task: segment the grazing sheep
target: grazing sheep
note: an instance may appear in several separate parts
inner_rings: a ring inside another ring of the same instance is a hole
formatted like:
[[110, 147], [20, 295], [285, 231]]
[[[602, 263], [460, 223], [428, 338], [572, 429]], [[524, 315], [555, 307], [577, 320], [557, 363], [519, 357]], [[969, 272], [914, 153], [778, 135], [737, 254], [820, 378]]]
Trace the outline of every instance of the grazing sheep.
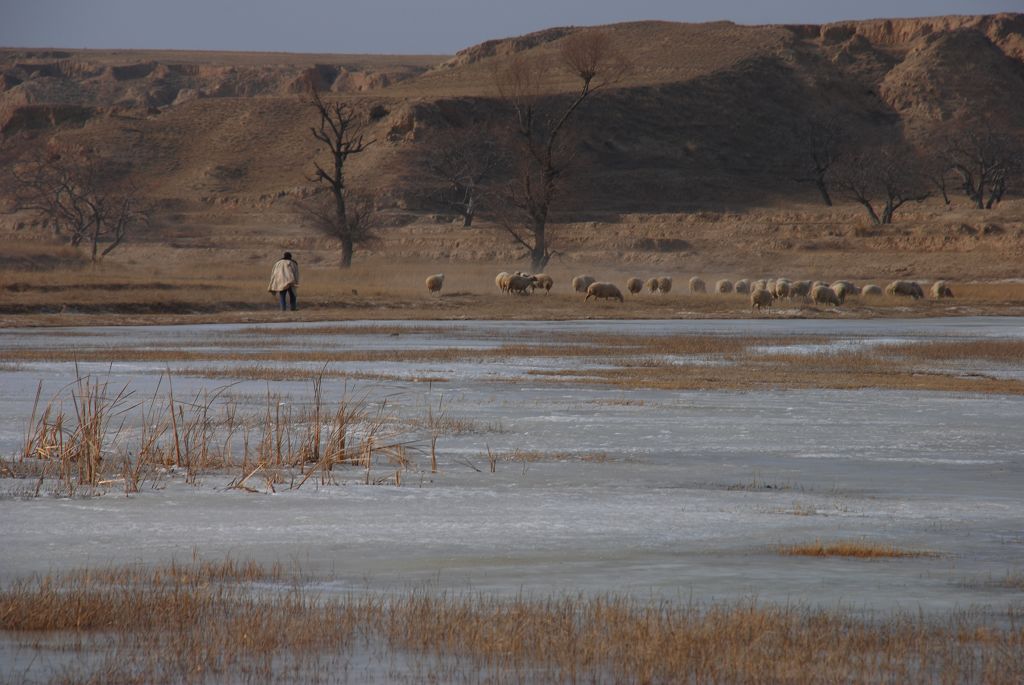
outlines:
[[842, 285], [848, 295], [861, 295], [861, 289], [851, 282], [842, 280], [831, 283], [831, 287], [835, 290], [837, 286]]
[[884, 294], [881, 287], [877, 285], [871, 284], [867, 284], [861, 288], [861, 295], [865, 297], [870, 296], [880, 296]]
[[606, 282], [596, 282], [589, 285], [587, 289], [587, 294], [585, 301], [593, 297], [596, 299], [617, 299], [621, 302], [624, 302], [623, 295], [616, 285]]
[[820, 285], [811, 290], [811, 297], [814, 303], [819, 304], [830, 304], [836, 306], [840, 305], [839, 299], [830, 286]]
[[773, 293], [776, 299], [789, 298], [791, 294], [791, 282], [787, 279], [777, 279], [774, 283]]
[[444, 279], [444, 273], [440, 273], [426, 277], [425, 283], [429, 293], [439, 293], [442, 288]]
[[508, 279], [508, 284], [507, 289], [510, 294], [519, 294], [526, 295], [528, 287], [529, 288], [535, 287], [535, 276], [515, 275], [511, 275]]
[[838, 282], [830, 286], [838, 299], [840, 304], [845, 304], [846, 296], [851, 293], [846, 282]]
[[759, 288], [752, 291], [750, 295], [751, 303], [751, 312], [756, 307], [759, 311], [767, 307], [770, 311], [774, 298], [771, 292], [764, 288]]
[[791, 282], [790, 291], [790, 297], [796, 297], [807, 298], [810, 294], [812, 283], [808, 280]]
[[813, 281], [810, 287], [810, 291], [812, 291], [817, 287], [822, 286], [829, 287], [830, 284], [822, 281]]
[[672, 277], [659, 277], [657, 279], [658, 289], [663, 293], [667, 293], [671, 290], [672, 286]]
[[642, 279], [635, 277], [628, 279], [626, 285], [627, 289], [631, 294], [635, 295], [641, 292], [643, 287], [643, 283]]
[[736, 293], [741, 294], [748, 294], [751, 292], [751, 288], [750, 283], [748, 279], [739, 279], [734, 285], [734, 289]]
[[644, 283], [644, 287], [652, 294], [658, 292], [659, 287], [657, 278], [650, 278]]
[[498, 288], [503, 292], [507, 292], [507, 279], [510, 275], [509, 273], [503, 271], [498, 274], [495, 278], [495, 283]]
[[700, 278], [695, 276], [690, 279], [688, 284], [690, 293], [706, 293], [706, 283]]
[[715, 287], [715, 292], [722, 294], [727, 294], [733, 292], [734, 287], [732, 282], [726, 279], [721, 279], [716, 282]]
[[760, 279], [752, 282], [751, 285], [751, 292], [761, 289], [765, 290], [769, 290], [768, 285], [768, 281], [764, 279]]
[[888, 295], [892, 295], [909, 296], [916, 300], [924, 297], [923, 291], [918, 283], [911, 281], [906, 281], [899, 280], [891, 282], [886, 288], [884, 292]]
[[574, 277], [571, 282], [573, 288], [575, 292], [582, 293], [586, 292], [589, 286], [597, 280], [594, 277], [589, 275], [579, 275], [581, 276]]
[[931, 295], [934, 299], [947, 298], [953, 298], [954, 296], [952, 291], [949, 287], [948, 282], [944, 280], [940, 280], [933, 283], [930, 290]]
[[553, 286], [553, 281], [552, 276], [542, 273], [534, 275], [535, 283], [535, 287], [545, 290], [548, 294]]

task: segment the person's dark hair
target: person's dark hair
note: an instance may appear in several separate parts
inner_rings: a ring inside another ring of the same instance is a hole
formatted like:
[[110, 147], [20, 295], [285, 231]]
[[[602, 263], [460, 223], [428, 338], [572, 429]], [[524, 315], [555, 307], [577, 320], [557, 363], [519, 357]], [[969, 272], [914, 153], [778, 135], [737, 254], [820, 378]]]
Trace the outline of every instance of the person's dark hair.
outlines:
[[283, 258], [289, 260], [293, 259], [292, 258], [292, 256], [290, 252], [284, 252]]

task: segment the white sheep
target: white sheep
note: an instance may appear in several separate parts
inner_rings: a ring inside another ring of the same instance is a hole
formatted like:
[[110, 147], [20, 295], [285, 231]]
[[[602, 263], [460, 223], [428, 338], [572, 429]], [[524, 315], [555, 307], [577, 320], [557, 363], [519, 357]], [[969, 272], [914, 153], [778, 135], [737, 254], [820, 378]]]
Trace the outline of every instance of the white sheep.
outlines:
[[706, 293], [706, 283], [700, 278], [695, 276], [690, 279], [688, 284], [690, 293]]
[[623, 295], [616, 285], [606, 282], [596, 282], [589, 285], [587, 289], [587, 294], [585, 301], [593, 297], [596, 299], [617, 299], [621, 302], [624, 302]]
[[507, 292], [507, 280], [510, 275], [509, 273], [503, 271], [498, 274], [495, 278], [495, 283], [498, 288], [503, 292]]
[[911, 281], [896, 280], [890, 283], [885, 289], [885, 293], [892, 296], [896, 295], [905, 296], [909, 296], [916, 300], [924, 297], [923, 291], [918, 283]]
[[535, 287], [545, 290], [548, 294], [553, 286], [553, 280], [551, 276], [543, 273], [534, 275], [535, 283]]
[[848, 295], [860, 295], [862, 290], [850, 281], [841, 280], [832, 283], [831, 287], [835, 290], [837, 286], [842, 285]]
[[759, 311], [767, 307], [770, 311], [774, 298], [771, 292], [764, 288], [759, 288], [752, 291], [750, 295], [751, 303], [751, 312], [756, 307]]
[[865, 297], [870, 296], [879, 296], [883, 295], [883, 291], [881, 287], [877, 285], [873, 284], [865, 284], [861, 289], [861, 295]]
[[667, 293], [671, 290], [672, 286], [672, 277], [659, 277], [657, 280], [658, 285], [658, 289], [663, 293]]
[[429, 293], [439, 293], [442, 288], [444, 280], [444, 273], [440, 273], [426, 277], [425, 283]]
[[739, 279], [734, 285], [734, 289], [736, 293], [741, 294], [749, 294], [751, 291], [751, 287], [749, 279]]
[[644, 286], [651, 294], [658, 292], [659, 288], [658, 279], [654, 277], [652, 277], [645, 282]]
[[807, 298], [810, 293], [812, 284], [810, 280], [792, 281], [790, 288], [790, 297], [796, 297]]
[[848, 283], [841, 281], [839, 281], [830, 286], [838, 299], [840, 304], [844, 304], [848, 294], [851, 294]]
[[528, 288], [534, 287], [535, 281], [535, 276], [519, 275], [515, 274], [508, 277], [508, 284], [507, 289], [509, 294], [519, 294], [526, 295]]
[[727, 294], [733, 292], [734, 287], [732, 281], [725, 279], [721, 279], [716, 282], [715, 287], [715, 292], [722, 294]]
[[787, 279], [781, 278], [774, 281], [774, 287], [772, 291], [776, 299], [787, 298], [791, 297], [791, 282]]
[[952, 291], [949, 286], [947, 281], [943, 280], [938, 280], [932, 284], [930, 291], [931, 295], [934, 299], [949, 298], [953, 298], [954, 296]]
[[581, 275], [573, 278], [571, 282], [574, 291], [580, 293], [586, 292], [589, 285], [596, 281], [595, 277], [588, 275]]
[[812, 301], [817, 304], [830, 304], [836, 306], [840, 305], [839, 299], [831, 287], [824, 285], [820, 285], [812, 289], [811, 296]]

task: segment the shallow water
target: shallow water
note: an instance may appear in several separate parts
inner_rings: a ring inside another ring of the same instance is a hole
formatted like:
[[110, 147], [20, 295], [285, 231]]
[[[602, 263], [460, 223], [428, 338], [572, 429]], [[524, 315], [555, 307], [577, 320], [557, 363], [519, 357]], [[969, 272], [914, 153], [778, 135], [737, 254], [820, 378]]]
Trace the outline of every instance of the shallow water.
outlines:
[[[197, 488], [168, 473], [158, 489], [127, 498], [116, 491], [91, 499], [0, 498], [4, 535], [0, 577], [80, 566], [220, 555], [296, 564], [324, 578], [322, 590], [433, 588], [528, 594], [620, 592], [707, 600], [745, 597], [872, 610], [900, 607], [930, 611], [974, 605], [1002, 608], [1021, 601], [1021, 593], [989, 582], [1024, 570], [1024, 397], [868, 390], [665, 391], [612, 389], [569, 382], [547, 383], [528, 372], [540, 369], [580, 369], [594, 363], [582, 358], [523, 357], [496, 361], [368, 362], [331, 366], [339, 371], [448, 379], [433, 383], [324, 380], [326, 402], [357, 393], [396, 408], [405, 416], [422, 416], [428, 403], [479, 428], [438, 442], [440, 473], [432, 474], [422, 452], [400, 487], [361, 485], [362, 472], [340, 473], [344, 484], [257, 495], [224, 488], [231, 477], [205, 477]], [[520, 339], [536, 341], [555, 333], [578, 334], [581, 342], [594, 333], [822, 336], [830, 349], [938, 339], [1024, 338], [1024, 320], [1017, 318], [838, 321], [811, 320], [500, 322], [417, 322], [401, 335], [317, 333], [325, 324], [184, 326], [0, 331], [0, 352], [21, 347], [234, 350], [309, 349], [485, 349]], [[38, 382], [44, 401], [75, 380], [74, 363], [0, 365], [0, 454], [13, 455], [23, 442]], [[312, 388], [308, 381], [213, 380], [174, 374], [176, 399], [219, 391], [256, 412], [270, 393], [292, 407], [309, 405]], [[868, 540], [937, 554], [929, 557], [877, 561], [780, 557], [777, 545], [819, 540]], [[78, 365], [78, 369], [145, 399], [166, 392], [165, 361]], [[562, 454], [561, 459], [531, 462], [501, 460], [490, 474], [486, 450], [509, 454], [516, 450]], [[0, 487], [14, 493], [35, 485], [7, 479]], [[996, 372], [1020, 373], [1013, 364]], [[140, 419], [128, 411], [129, 428]], [[312, 333], [288, 336], [297, 327]]]

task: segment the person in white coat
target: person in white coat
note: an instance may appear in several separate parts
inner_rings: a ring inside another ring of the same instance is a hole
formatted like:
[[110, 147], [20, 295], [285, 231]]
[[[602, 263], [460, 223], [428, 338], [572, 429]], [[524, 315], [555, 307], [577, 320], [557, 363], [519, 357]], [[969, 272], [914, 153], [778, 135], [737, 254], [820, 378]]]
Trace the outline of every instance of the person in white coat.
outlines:
[[299, 270], [297, 262], [293, 260], [290, 252], [285, 252], [282, 259], [278, 260], [273, 266], [268, 291], [278, 294], [281, 310], [283, 311], [289, 308], [285, 304], [289, 304], [292, 311], [296, 310], [296, 296], [295, 289], [299, 284]]

